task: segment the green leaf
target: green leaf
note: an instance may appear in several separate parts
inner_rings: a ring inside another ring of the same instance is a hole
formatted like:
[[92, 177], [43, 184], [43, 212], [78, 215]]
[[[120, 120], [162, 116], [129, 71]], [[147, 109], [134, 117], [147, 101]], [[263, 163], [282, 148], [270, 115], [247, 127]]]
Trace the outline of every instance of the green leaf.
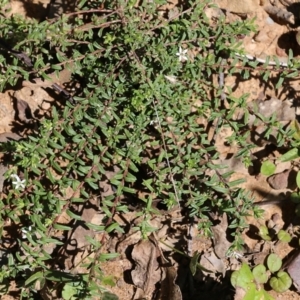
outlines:
[[52, 160], [51, 162], [54, 169], [59, 173], [63, 173], [63, 170], [55, 160]]
[[298, 188], [300, 188], [300, 171], [297, 172], [296, 181]]
[[261, 238], [264, 239], [266, 241], [271, 241], [271, 237], [270, 237], [268, 228], [264, 225], [260, 227], [259, 230], [259, 236], [263, 237]]
[[281, 258], [277, 255], [273, 253], [269, 255], [267, 259], [267, 265], [270, 271], [273, 273], [277, 271], [281, 268], [282, 264], [282, 262]]
[[286, 291], [291, 287], [292, 283], [292, 281], [290, 277], [287, 273], [283, 271], [279, 271], [276, 276], [277, 277], [272, 277], [270, 280], [270, 285], [273, 289], [274, 290], [279, 293], [282, 293]]
[[64, 300], [71, 300], [73, 296], [77, 294], [77, 290], [74, 286], [67, 284], [65, 284], [62, 291], [62, 296]]
[[105, 276], [101, 278], [101, 282], [105, 285], [107, 285], [111, 287], [114, 287], [116, 285], [115, 281], [116, 281], [115, 277], [111, 275], [107, 275], [109, 276]]
[[69, 231], [67, 230], [71, 230], [73, 229], [69, 226], [64, 225], [56, 223], [52, 226], [56, 229], [59, 230], [64, 230]]
[[101, 298], [101, 300], [119, 300], [118, 296], [115, 295], [109, 292], [104, 292]]
[[189, 267], [193, 276], [194, 276], [197, 270], [197, 266], [199, 257], [200, 257], [200, 253], [197, 252], [199, 251], [195, 251], [195, 254], [194, 252], [193, 256], [190, 261]]
[[283, 82], [285, 79], [285, 77], [280, 77], [277, 83], [275, 88], [277, 89], [281, 87]]
[[243, 299], [244, 300], [251, 300], [255, 299], [256, 293], [257, 293], [256, 286], [254, 283], [249, 283], [246, 288], [246, 290], [245, 288], [246, 293]]
[[292, 193], [290, 197], [291, 197], [291, 201], [294, 203], [299, 204], [300, 202], [300, 194], [295, 192], [293, 193]]
[[279, 240], [283, 242], [289, 243], [292, 239], [291, 235], [285, 231], [284, 230], [280, 230], [277, 235]]
[[46, 244], [46, 243], [50, 244], [48, 243], [53, 243], [57, 245], [61, 245], [65, 244], [61, 241], [57, 239], [53, 238], [51, 238], [43, 237], [42, 240], [38, 240], [41, 241], [41, 244]]
[[55, 179], [51, 171], [49, 170], [51, 169], [46, 169], [47, 178], [51, 181], [52, 184], [54, 184], [56, 180]]
[[269, 294], [268, 293], [268, 292], [263, 289], [258, 290], [260, 291], [256, 291], [255, 297], [254, 300], [276, 300]]
[[230, 278], [232, 286], [236, 288], [237, 286], [237, 279], [239, 275], [239, 270], [236, 270], [238, 271], [234, 271], [231, 275], [231, 278]]
[[105, 226], [103, 225], [98, 225], [91, 223], [86, 223], [86, 226], [91, 229], [96, 231], [103, 232], [105, 230]]
[[270, 161], [264, 161], [262, 164], [261, 169], [260, 171], [262, 175], [269, 176], [274, 174], [276, 168], [275, 164]]
[[80, 282], [82, 279], [83, 278], [79, 275], [74, 275], [70, 273], [60, 272], [62, 271], [51, 270], [47, 270], [49, 271], [45, 271], [44, 276], [46, 279], [57, 282]]
[[238, 270], [238, 275], [236, 278], [236, 283], [235, 283], [237, 287], [241, 287], [246, 290], [249, 284], [249, 283], [253, 282], [254, 278], [253, 274], [252, 273], [248, 264], [244, 263], [243, 263], [239, 271]]
[[66, 211], [67, 215], [68, 215], [73, 219], [78, 220], [82, 220], [81, 216], [78, 215], [74, 213], [68, 209]]
[[300, 157], [299, 150], [296, 148], [294, 148], [290, 150], [284, 154], [278, 159], [282, 162], [292, 161], [290, 160], [292, 160]]
[[300, 126], [297, 120], [296, 119], [292, 121], [290, 125], [291, 129], [295, 131], [294, 136], [293, 134], [294, 140], [295, 138], [298, 142], [300, 139]]
[[295, 209], [295, 212], [298, 217], [300, 217], [300, 204], [298, 204]]
[[44, 275], [43, 271], [38, 271], [40, 272], [35, 273], [28, 278], [25, 282], [25, 285], [28, 286], [37, 280], [38, 280], [44, 277]]
[[42, 223], [40, 219], [42, 217], [39, 215], [34, 214], [33, 216], [32, 214], [33, 221], [42, 232], [46, 232], [47, 229], [46, 228]]
[[264, 265], [260, 264], [259, 263], [252, 271], [253, 275], [257, 283], [262, 283], [262, 284], [267, 282], [268, 280], [268, 275], [266, 271], [266, 267]]

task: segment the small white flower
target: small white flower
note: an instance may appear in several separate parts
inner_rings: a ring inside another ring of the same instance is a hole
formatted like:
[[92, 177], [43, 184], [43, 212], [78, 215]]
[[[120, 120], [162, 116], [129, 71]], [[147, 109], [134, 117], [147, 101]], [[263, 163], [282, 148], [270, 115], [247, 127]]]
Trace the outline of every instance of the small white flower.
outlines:
[[158, 122], [158, 120], [151, 120], [150, 123], [151, 126], [156, 125]]
[[231, 257], [237, 259], [241, 259], [243, 256], [244, 255], [236, 251], [234, 251], [232, 252], [231, 253], [228, 257]]
[[14, 174], [13, 173], [10, 177], [15, 179], [16, 180], [12, 181], [12, 183], [14, 186], [14, 188], [18, 190], [19, 189], [24, 189], [25, 187], [26, 181], [25, 179], [21, 180], [18, 175]]
[[182, 62], [187, 61], [188, 59], [188, 57], [186, 55], [188, 50], [187, 49], [183, 50], [180, 46], [179, 48], [179, 52], [178, 52], [175, 54], [179, 57], [179, 61]]
[[21, 230], [22, 234], [22, 239], [26, 239], [27, 237], [27, 233], [30, 233], [32, 229], [31, 225], [30, 227], [29, 225], [28, 230], [26, 228], [22, 228]]

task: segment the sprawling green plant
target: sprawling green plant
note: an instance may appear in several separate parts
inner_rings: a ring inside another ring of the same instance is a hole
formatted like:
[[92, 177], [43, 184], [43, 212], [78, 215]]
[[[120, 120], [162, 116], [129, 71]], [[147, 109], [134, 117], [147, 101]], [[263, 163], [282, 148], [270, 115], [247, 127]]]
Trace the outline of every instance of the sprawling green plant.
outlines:
[[[29, 137], [23, 140], [2, 145], [2, 151], [6, 153], [12, 167], [7, 173], [7, 192], [0, 202], [0, 222], [2, 230], [7, 219], [20, 227], [14, 250], [7, 252], [7, 263], [2, 266], [0, 277], [4, 290], [10, 278], [18, 278], [22, 297], [30, 299], [44, 284], [61, 291], [63, 299], [88, 299], [94, 296], [110, 297], [101, 283], [109, 281], [98, 262], [115, 257], [115, 253], [101, 254], [102, 242], [90, 240], [93, 256], [86, 265], [87, 273], [75, 275], [57, 268], [58, 257], [67, 241], [56, 236], [65, 236], [81, 220], [80, 207], [92, 198], [98, 198], [99, 210], [106, 214], [102, 225], [87, 223], [87, 227], [107, 235], [114, 231], [123, 232], [122, 226], [113, 220], [114, 215], [127, 213], [130, 208], [128, 200], [142, 203], [137, 215], [143, 218], [137, 229], [145, 236], [154, 229], [149, 224], [150, 217], [158, 211], [152, 205], [153, 201], [159, 201], [169, 208], [176, 206], [184, 207], [190, 216], [199, 219], [199, 228], [206, 234], [211, 234], [209, 212], [226, 213], [233, 238], [232, 250], [241, 249], [243, 242], [240, 235], [247, 224], [244, 218], [250, 214], [259, 215], [259, 210], [252, 206], [252, 200], [248, 193], [238, 187], [242, 180], [230, 182], [231, 172], [219, 172], [222, 167], [215, 163], [219, 156], [214, 145], [214, 139], [207, 134], [214, 124], [215, 136], [224, 127], [232, 128], [233, 135], [227, 141], [240, 147], [238, 155], [247, 165], [251, 164], [250, 154], [253, 146], [247, 139], [250, 131], [248, 125], [247, 95], [237, 99], [228, 94], [224, 106], [223, 87], [214, 84], [213, 77], [224, 72], [242, 72], [245, 77], [249, 76], [250, 67], [238, 67], [235, 53], [242, 53], [240, 37], [254, 30], [253, 22], [233, 22], [227, 25], [222, 17], [212, 26], [204, 11], [211, 5], [208, 1], [191, 1], [169, 11], [161, 7], [166, 1], [144, 1], [138, 4], [121, 0], [83, 1], [79, 3], [76, 12], [64, 15], [57, 19], [38, 22], [17, 16], [9, 18], [0, 17], [1, 37], [17, 50], [25, 53], [33, 60], [33, 70], [27, 68], [22, 61], [3, 52], [0, 56], [1, 69], [0, 86], [2, 90], [9, 85], [13, 86], [22, 79], [29, 80], [34, 73], [47, 79], [49, 74], [66, 68], [71, 70], [73, 79], [78, 81], [73, 103], [62, 100], [64, 105], [53, 105], [51, 115], [42, 119]], [[278, 142], [288, 146], [292, 132], [281, 127], [278, 131]], [[103, 198], [99, 183], [108, 178], [114, 193]], [[268, 130], [279, 126], [275, 120], [257, 116], [264, 121]], [[245, 110], [244, 120], [236, 120], [233, 116], [237, 107]], [[55, 243], [55, 255], [46, 252], [44, 246], [49, 243]], [[70, 224], [61, 224], [59, 220], [64, 213], [70, 217]], [[112, 178], [107, 177], [107, 171], [115, 171]]]

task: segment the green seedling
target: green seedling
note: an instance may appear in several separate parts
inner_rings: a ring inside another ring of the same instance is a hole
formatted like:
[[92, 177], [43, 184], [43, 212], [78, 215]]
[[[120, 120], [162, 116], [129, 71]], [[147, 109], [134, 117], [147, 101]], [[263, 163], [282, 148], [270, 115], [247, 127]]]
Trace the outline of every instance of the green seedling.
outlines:
[[260, 227], [259, 230], [259, 235], [263, 240], [267, 241], [271, 241], [272, 239], [269, 233], [269, 231], [267, 227], [267, 226], [264, 225]]
[[[273, 237], [273, 236], [271, 237], [269, 230], [267, 226], [264, 225], [259, 228], [259, 235], [263, 240], [267, 241], [271, 241]], [[288, 243], [290, 242], [292, 238], [290, 234], [287, 232], [283, 230], [279, 230], [277, 234], [276, 235], [277, 240]]]
[[292, 281], [289, 275], [285, 272], [280, 269], [282, 265], [282, 261], [278, 255], [274, 254], [270, 254], [267, 259], [267, 267], [262, 264], [257, 265], [251, 270], [249, 266], [245, 263], [243, 263], [240, 269], [233, 272], [231, 278], [231, 282], [234, 287], [239, 287], [245, 290], [245, 295], [243, 300], [257, 299], [264, 300], [270, 300], [274, 299], [264, 288], [265, 284], [269, 283], [273, 290], [279, 293], [283, 293], [291, 287]]
[[292, 239], [291, 235], [290, 234], [283, 230], [279, 230], [279, 233], [278, 231], [277, 236], [279, 241], [289, 243]]

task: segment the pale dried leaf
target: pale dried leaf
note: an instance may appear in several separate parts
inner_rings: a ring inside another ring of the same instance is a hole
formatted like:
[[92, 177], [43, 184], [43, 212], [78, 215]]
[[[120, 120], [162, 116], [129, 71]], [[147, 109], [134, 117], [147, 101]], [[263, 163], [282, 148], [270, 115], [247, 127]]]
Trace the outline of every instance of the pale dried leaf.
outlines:
[[[94, 237], [95, 233], [87, 227], [79, 224], [73, 231], [70, 231], [70, 233], [68, 237], [69, 243], [67, 246], [67, 250], [72, 250], [81, 249], [89, 244], [88, 240], [87, 242], [87, 237]], [[88, 201], [82, 206], [80, 207], [82, 210], [81, 216], [82, 220], [88, 223], [91, 222], [97, 211], [97, 199], [93, 198]], [[76, 212], [77, 216], [81, 212]]]
[[226, 231], [228, 226], [227, 215], [224, 213], [221, 219], [221, 223], [217, 225], [212, 227], [213, 236], [214, 250], [217, 256], [222, 259], [226, 257], [226, 253], [229, 248], [231, 244], [227, 239], [226, 236]]
[[207, 269], [216, 272], [220, 273], [224, 276], [223, 277], [225, 276], [226, 268], [224, 264], [224, 261], [216, 256], [214, 252], [209, 252], [211, 253], [206, 253], [201, 256], [200, 264]]
[[143, 240], [134, 246], [131, 256], [135, 263], [135, 269], [131, 273], [133, 283], [139, 288], [143, 290], [144, 294], [144, 297], [151, 295], [155, 289], [155, 284], [161, 280], [162, 273], [157, 260], [157, 248], [153, 243], [148, 240]]
[[84, 246], [90, 245], [89, 244], [89, 242], [88, 242], [86, 237], [88, 236], [92, 238], [93, 238], [95, 234], [89, 229], [87, 229], [84, 227], [80, 225], [76, 227], [74, 231], [72, 231], [72, 234], [69, 240], [69, 242], [67, 246], [67, 250], [69, 251], [82, 250]]
[[171, 20], [175, 18], [179, 15], [179, 10], [175, 5], [175, 7], [169, 10], [168, 15], [168, 19]]
[[[175, 282], [175, 281], [177, 277], [177, 273], [176, 269], [172, 266], [170, 264], [166, 259], [164, 256], [161, 247], [159, 246], [164, 244], [160, 243], [159, 242], [159, 235], [153, 232], [149, 237], [149, 241], [150, 239], [156, 247], [159, 253], [165, 276], [161, 282], [161, 289], [160, 294], [157, 300], [182, 300], [182, 295], [181, 291], [179, 287]], [[162, 234], [162, 230], [160, 233]]]
[[[283, 101], [279, 99], [273, 97], [267, 100], [263, 100], [259, 99], [249, 104], [249, 107], [255, 111], [257, 107], [258, 112], [262, 115], [267, 118], [271, 117], [274, 114], [276, 114], [276, 120], [279, 121], [291, 121], [295, 119], [296, 115], [295, 107], [293, 107], [293, 103], [290, 101]], [[252, 116], [249, 123], [251, 126], [254, 122], [255, 118], [256, 117]]]

